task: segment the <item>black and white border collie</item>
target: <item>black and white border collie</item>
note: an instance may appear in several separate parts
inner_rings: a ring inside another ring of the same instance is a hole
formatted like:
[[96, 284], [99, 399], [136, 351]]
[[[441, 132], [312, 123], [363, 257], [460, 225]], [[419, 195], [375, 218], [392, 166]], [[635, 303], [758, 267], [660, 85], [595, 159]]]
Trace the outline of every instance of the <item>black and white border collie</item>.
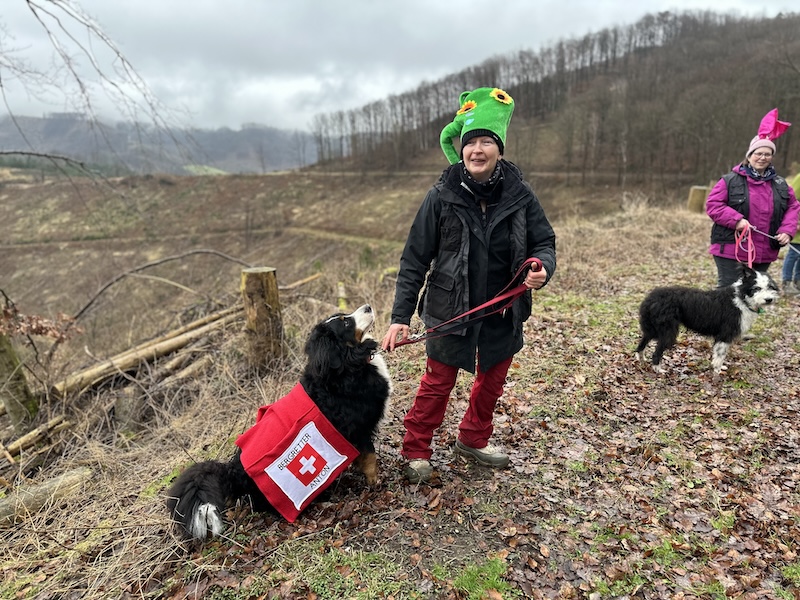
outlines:
[[635, 353], [640, 361], [644, 360], [643, 351], [651, 340], [656, 340], [657, 344], [652, 357], [653, 369], [659, 373], [664, 372], [660, 365], [662, 354], [676, 343], [680, 325], [701, 335], [713, 337], [712, 366], [715, 375], [719, 375], [724, 369], [724, 362], [731, 344], [750, 329], [762, 307], [779, 299], [778, 287], [766, 273], [756, 271], [743, 265], [742, 277], [732, 285], [707, 291], [681, 286], [656, 288], [647, 295], [639, 307], [639, 319], [642, 336]]
[[[308, 359], [299, 382], [305, 392], [331, 424], [360, 453], [353, 465], [363, 472], [369, 485], [377, 483], [378, 473], [374, 442], [380, 423], [388, 406], [391, 389], [389, 373], [383, 358], [378, 352], [378, 343], [368, 335], [375, 319], [370, 305], [363, 305], [350, 314], [337, 314], [317, 324], [311, 332], [304, 348]], [[255, 510], [269, 510], [273, 508], [247, 473], [240, 459], [243, 450], [238, 449], [229, 462], [207, 461], [192, 465], [179, 475], [168, 492], [167, 506], [173, 519], [181, 526], [186, 537], [203, 540], [209, 535], [220, 535], [224, 528], [222, 515], [227, 506], [239, 499], [249, 497]]]

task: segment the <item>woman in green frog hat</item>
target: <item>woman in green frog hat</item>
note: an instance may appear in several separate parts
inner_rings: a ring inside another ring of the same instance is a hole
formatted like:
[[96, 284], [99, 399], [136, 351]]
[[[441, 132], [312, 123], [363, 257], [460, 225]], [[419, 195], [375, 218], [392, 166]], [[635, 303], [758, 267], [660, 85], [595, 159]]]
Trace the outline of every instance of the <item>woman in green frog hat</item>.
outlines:
[[[401, 454], [406, 460], [405, 474], [412, 483], [426, 482], [431, 476], [432, 438], [443, 421], [448, 401], [460, 369], [476, 373], [468, 405], [452, 450], [487, 467], [505, 468], [510, 458], [504, 451], [488, 442], [493, 432], [493, 413], [514, 355], [523, 347], [522, 326], [531, 314], [531, 290], [543, 287], [556, 269], [555, 234], [533, 190], [513, 163], [503, 158], [514, 102], [510, 94], [496, 87], [484, 87], [462, 93], [455, 117], [442, 131], [439, 142], [450, 164], [426, 195], [413, 222], [400, 261], [391, 324], [381, 344], [384, 349], [391, 352], [399, 341], [408, 340], [410, 319], [416, 309], [427, 328], [434, 327], [488, 301], [506, 287], [519, 268], [531, 257], [538, 259], [543, 268], [525, 272], [524, 283], [528, 290], [506, 311], [496, 313], [463, 329], [441, 337], [426, 339], [426, 368], [413, 403], [404, 420], [405, 432]], [[452, 138], [461, 140], [458, 152]]]

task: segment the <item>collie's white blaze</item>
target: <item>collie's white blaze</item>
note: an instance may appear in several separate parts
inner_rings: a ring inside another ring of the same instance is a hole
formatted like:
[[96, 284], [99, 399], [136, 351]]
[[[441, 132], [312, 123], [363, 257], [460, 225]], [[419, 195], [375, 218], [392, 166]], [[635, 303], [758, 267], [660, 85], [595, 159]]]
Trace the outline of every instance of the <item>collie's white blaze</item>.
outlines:
[[204, 539], [208, 536], [209, 532], [214, 536], [218, 536], [224, 531], [224, 525], [215, 505], [206, 503], [199, 506], [193, 516], [189, 531], [192, 536], [197, 539]]
[[740, 336], [748, 331], [755, 322], [759, 309], [776, 301], [779, 297], [779, 292], [777, 287], [770, 277], [765, 273], [758, 271], [756, 273], [756, 280], [751, 291], [741, 299], [737, 297], [734, 299], [734, 303], [741, 312], [740, 325]]
[[766, 273], [760, 272], [756, 272], [756, 280], [752, 294], [750, 296], [751, 299], [748, 303], [752, 308], [756, 309], [776, 301], [779, 297], [779, 292], [776, 285]]

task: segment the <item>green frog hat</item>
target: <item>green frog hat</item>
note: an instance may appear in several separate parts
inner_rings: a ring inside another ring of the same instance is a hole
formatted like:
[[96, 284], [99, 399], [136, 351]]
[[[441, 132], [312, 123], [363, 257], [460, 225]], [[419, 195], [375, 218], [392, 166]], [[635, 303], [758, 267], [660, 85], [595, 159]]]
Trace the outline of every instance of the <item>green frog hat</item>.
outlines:
[[497, 142], [501, 156], [504, 151], [507, 129], [511, 119], [514, 108], [514, 102], [510, 95], [499, 88], [485, 87], [463, 92], [460, 96], [460, 107], [453, 121], [444, 128], [440, 135], [440, 145], [445, 155], [451, 164], [457, 163], [461, 158], [454, 148], [453, 137], [460, 137], [461, 147], [470, 139], [477, 136], [490, 136]]

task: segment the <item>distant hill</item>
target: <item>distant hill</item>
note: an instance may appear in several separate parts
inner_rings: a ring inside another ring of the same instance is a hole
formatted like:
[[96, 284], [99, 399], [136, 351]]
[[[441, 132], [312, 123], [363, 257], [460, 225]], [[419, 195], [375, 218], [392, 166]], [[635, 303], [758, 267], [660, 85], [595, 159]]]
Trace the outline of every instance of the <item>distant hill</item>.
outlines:
[[800, 13], [780, 14], [773, 18], [746, 18], [733, 14], [693, 11], [650, 14], [633, 24], [617, 26], [556, 43], [537, 51], [525, 50], [495, 57], [432, 82], [423, 82], [413, 90], [340, 113], [317, 115], [311, 125], [323, 165], [346, 159], [356, 168], [407, 171], [421, 154], [430, 151], [439, 158], [439, 133], [454, 118], [461, 92], [483, 86], [499, 86], [514, 98], [516, 106], [506, 145], [506, 155], [527, 173], [535, 171], [561, 172], [582, 185], [605, 185], [611, 175], [614, 184], [653, 183], [664, 189], [674, 186], [676, 177], [689, 177], [700, 182], [715, 180], [740, 161], [764, 114], [778, 106], [781, 119], [795, 123], [779, 141], [775, 164], [780, 173], [794, 172], [794, 164], [800, 161]]
[[[608, 28], [533, 51], [528, 49], [489, 59], [434, 82], [423, 82], [414, 89], [351, 110], [315, 115], [309, 133], [248, 124], [237, 130], [165, 129], [132, 123], [98, 124], [79, 113], [58, 113], [39, 118], [0, 119], [0, 150], [29, 150], [60, 153], [102, 167], [110, 176], [137, 173], [210, 174], [219, 171], [235, 174], [265, 173], [317, 164], [324, 170], [403, 172], [439, 170], [446, 164], [439, 148], [439, 132], [453, 117], [461, 91], [491, 84], [502, 88], [515, 98], [516, 108], [505, 148], [507, 157], [528, 173], [564, 174], [567, 185], [650, 185], [663, 190], [691, 182], [704, 184], [717, 179], [739, 161], [765, 112], [778, 106], [781, 119], [796, 122], [779, 141], [775, 164], [781, 174], [795, 173], [800, 163], [800, 137], [796, 134], [800, 104], [800, 13], [784, 13], [768, 19], [701, 11], [649, 14], [635, 23]], [[22, 165], [0, 161], [0, 167]]]
[[142, 173], [162, 172], [176, 174], [193, 174], [211, 169], [238, 174], [271, 172], [302, 167], [317, 162], [316, 147], [310, 134], [301, 131], [285, 130], [254, 124], [247, 124], [238, 129], [179, 129], [165, 130], [134, 123], [99, 124], [80, 113], [54, 113], [43, 117], [5, 117], [0, 120], [0, 151], [35, 149], [36, 152], [63, 155], [115, 174], [122, 174], [130, 171]]

